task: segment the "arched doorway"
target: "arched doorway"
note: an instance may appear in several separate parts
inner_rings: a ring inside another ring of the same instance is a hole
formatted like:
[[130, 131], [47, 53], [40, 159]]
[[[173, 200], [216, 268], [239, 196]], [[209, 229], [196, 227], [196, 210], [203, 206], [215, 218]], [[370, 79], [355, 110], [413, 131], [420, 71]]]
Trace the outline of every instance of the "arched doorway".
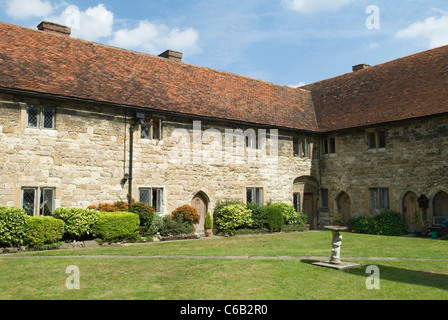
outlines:
[[433, 203], [433, 217], [438, 218], [448, 218], [448, 193], [444, 192], [445, 191], [440, 191], [434, 196]]
[[193, 198], [191, 206], [195, 208], [200, 216], [200, 219], [199, 224], [195, 225], [195, 229], [197, 233], [202, 234], [204, 234], [204, 223], [206, 214], [207, 214], [209, 202], [210, 202], [208, 197], [205, 193], [201, 191], [196, 194]]
[[343, 192], [341, 192], [337, 198], [336, 200], [337, 204], [337, 211], [342, 215], [343, 221], [345, 224], [351, 219], [352, 213], [351, 201], [350, 198], [347, 193]]
[[416, 222], [419, 217], [420, 210], [418, 202], [418, 198], [420, 198], [413, 192], [408, 192], [405, 196], [404, 195], [402, 207], [403, 205], [403, 218], [404, 222], [407, 226], [409, 231], [414, 231], [418, 229]]
[[303, 195], [301, 205], [302, 207], [300, 211], [308, 215], [308, 223], [311, 229], [317, 229], [318, 225], [317, 206], [316, 196], [318, 187], [318, 182], [314, 177], [308, 176], [303, 176], [294, 180], [294, 191], [296, 194], [295, 198], [299, 199], [298, 194]]

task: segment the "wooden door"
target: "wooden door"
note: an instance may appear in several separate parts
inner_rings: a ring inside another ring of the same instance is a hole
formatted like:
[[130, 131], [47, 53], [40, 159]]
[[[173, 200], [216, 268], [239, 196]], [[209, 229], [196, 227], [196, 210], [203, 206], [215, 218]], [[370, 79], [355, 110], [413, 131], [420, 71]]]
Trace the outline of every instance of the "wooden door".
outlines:
[[317, 224], [315, 220], [315, 211], [314, 198], [314, 194], [309, 193], [305, 193], [304, 195], [303, 202], [303, 212], [308, 215], [308, 223], [312, 229], [316, 229], [317, 228]]
[[436, 217], [447, 217], [448, 219], [448, 194], [442, 191], [435, 196], [434, 201], [434, 212], [433, 216]]
[[195, 225], [195, 229], [199, 234], [203, 234], [204, 232], [204, 226], [205, 218], [207, 211], [207, 202], [203, 196], [199, 195], [197, 195], [192, 201], [192, 207], [194, 207], [197, 211], [200, 216], [200, 220], [199, 224]]
[[414, 231], [417, 229], [415, 221], [416, 219], [416, 214], [420, 212], [418, 201], [418, 197], [415, 193], [411, 192], [410, 192], [405, 195], [405, 196], [403, 200], [403, 215], [404, 223], [408, 226], [408, 230], [410, 231]]
[[351, 213], [352, 215], [351, 208], [351, 201], [349, 196], [344, 192], [339, 197], [337, 203], [338, 210], [341, 215], [342, 215], [344, 223], [347, 223], [351, 218]]

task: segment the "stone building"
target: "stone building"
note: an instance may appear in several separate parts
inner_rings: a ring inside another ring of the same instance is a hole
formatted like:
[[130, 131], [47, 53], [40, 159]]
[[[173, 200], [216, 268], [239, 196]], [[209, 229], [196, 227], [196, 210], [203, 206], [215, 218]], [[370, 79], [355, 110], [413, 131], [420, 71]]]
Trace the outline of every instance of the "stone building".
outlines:
[[359, 65], [351, 73], [299, 88], [292, 88], [185, 63], [181, 53], [167, 50], [158, 57], [71, 38], [69, 28], [45, 22], [34, 30], [0, 22], [0, 205], [21, 207], [32, 215], [48, 215], [56, 207], [82, 207], [131, 198], [153, 205], [160, 214], [168, 214], [183, 203], [195, 206], [203, 217], [221, 199], [233, 199], [263, 204], [272, 201], [283, 201], [308, 214], [311, 227], [318, 228], [330, 222], [334, 213], [341, 212], [346, 219], [360, 215], [372, 215], [383, 209], [398, 210], [412, 229], [413, 214], [420, 209], [418, 200], [427, 199], [427, 219], [436, 224], [448, 216], [448, 47], [442, 47], [373, 67]]

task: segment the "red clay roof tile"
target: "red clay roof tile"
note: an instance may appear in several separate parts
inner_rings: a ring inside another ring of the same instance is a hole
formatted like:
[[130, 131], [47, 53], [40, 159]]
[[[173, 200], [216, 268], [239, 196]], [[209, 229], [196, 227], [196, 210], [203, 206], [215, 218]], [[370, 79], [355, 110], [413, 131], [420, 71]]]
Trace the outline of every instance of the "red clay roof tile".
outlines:
[[121, 49], [86, 41], [57, 35], [4, 23], [0, 23], [0, 87], [71, 97], [134, 107], [145, 108], [196, 116], [215, 118], [310, 131], [318, 131], [310, 91], [291, 88], [207, 68], [171, 61], [163, 58]]

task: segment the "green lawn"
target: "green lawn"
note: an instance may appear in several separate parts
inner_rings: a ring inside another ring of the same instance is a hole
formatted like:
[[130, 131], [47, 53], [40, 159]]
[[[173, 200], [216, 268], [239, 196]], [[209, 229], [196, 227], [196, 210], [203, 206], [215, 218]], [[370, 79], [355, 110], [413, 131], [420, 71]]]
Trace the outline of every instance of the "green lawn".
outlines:
[[[448, 261], [379, 260], [366, 260], [372, 257], [382, 258], [393, 257], [412, 259], [448, 259], [448, 242], [404, 237], [385, 237], [344, 233], [342, 256], [360, 263], [360, 267], [344, 271], [321, 268], [311, 265], [312, 259], [307, 257], [329, 257], [331, 253], [331, 232], [311, 232], [303, 233], [251, 236], [135, 245], [94, 249], [53, 251], [23, 254], [12, 259], [0, 258], [0, 300], [27, 300], [31, 299], [48, 300], [115, 300], [334, 300], [338, 299], [355, 300], [448, 300]], [[366, 289], [366, 268], [370, 265], [378, 266], [380, 271], [380, 290], [370, 290]], [[67, 277], [66, 267], [76, 265], [80, 271], [80, 290], [68, 290], [65, 285]], [[258, 259], [222, 259], [226, 256], [239, 257], [304, 257], [290, 260]], [[152, 256], [215, 256], [221, 259], [148, 258]]]

